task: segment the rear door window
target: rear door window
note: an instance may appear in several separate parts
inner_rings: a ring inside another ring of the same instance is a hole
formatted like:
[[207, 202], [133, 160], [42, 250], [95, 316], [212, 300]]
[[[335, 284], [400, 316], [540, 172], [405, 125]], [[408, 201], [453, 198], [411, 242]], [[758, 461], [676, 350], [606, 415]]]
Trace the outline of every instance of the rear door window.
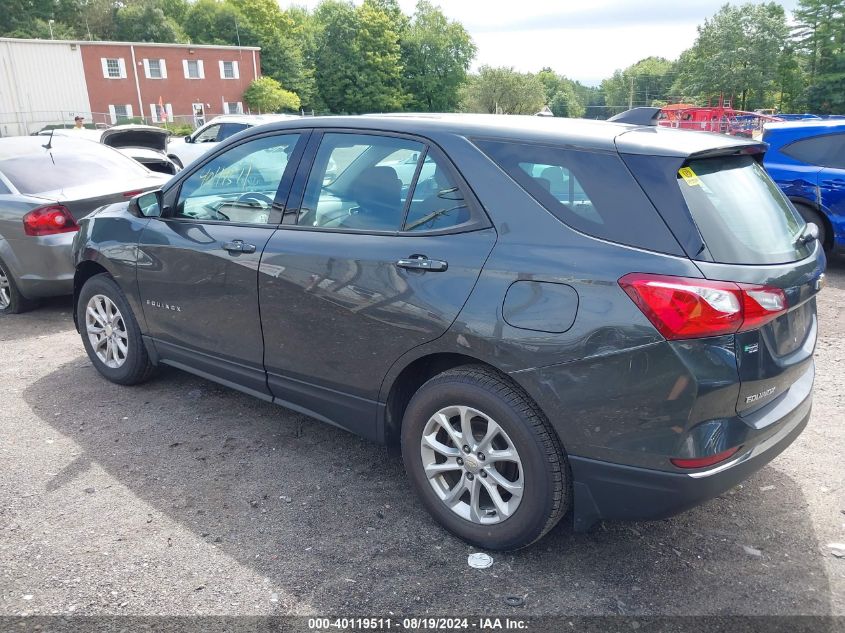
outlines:
[[808, 164], [841, 169], [845, 169], [845, 134], [832, 134], [800, 140], [792, 143], [781, 150], [786, 155]]
[[598, 238], [659, 252], [677, 252], [678, 245], [665, 223], [617, 154], [613, 153], [566, 149], [559, 147], [500, 141], [476, 140], [475, 144], [533, 197], [560, 220], [578, 231]]
[[732, 156], [689, 161], [678, 173], [677, 181], [687, 206], [714, 260], [720, 263], [743, 264], [772, 264], [793, 262], [810, 255], [812, 245], [804, 244], [797, 246], [796, 241], [806, 224], [764, 170], [753, 158]]

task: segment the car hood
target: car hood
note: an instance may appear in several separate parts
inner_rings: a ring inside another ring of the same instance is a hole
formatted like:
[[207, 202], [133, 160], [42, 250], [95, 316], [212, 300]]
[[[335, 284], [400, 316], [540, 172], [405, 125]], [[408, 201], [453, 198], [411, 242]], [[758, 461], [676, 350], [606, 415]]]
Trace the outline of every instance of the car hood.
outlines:
[[118, 126], [102, 131], [101, 142], [106, 145], [116, 148], [145, 148], [162, 152], [166, 151], [169, 132], [160, 128], [149, 126]]

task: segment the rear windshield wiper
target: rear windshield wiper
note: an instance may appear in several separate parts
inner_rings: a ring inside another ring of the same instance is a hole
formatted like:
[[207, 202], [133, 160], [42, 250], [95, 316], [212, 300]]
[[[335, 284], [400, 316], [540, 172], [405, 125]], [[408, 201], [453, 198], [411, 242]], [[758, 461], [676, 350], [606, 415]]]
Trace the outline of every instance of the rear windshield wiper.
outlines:
[[799, 234], [794, 241], [794, 245], [800, 246], [818, 239], [819, 235], [819, 231], [816, 224], [808, 222]]

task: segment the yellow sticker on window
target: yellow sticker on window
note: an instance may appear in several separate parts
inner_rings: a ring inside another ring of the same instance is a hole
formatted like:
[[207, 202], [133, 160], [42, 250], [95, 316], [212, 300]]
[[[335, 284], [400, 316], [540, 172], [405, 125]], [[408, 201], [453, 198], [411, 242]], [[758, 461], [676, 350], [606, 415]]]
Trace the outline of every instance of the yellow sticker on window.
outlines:
[[681, 167], [678, 173], [689, 186], [701, 186], [701, 180], [690, 167]]

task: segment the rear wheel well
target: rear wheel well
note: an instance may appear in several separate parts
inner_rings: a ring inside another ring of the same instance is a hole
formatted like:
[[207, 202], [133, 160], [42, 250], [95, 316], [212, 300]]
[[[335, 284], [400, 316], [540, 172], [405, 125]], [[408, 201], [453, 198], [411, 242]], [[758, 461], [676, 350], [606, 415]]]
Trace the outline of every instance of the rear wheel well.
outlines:
[[412, 362], [401, 371], [391, 386], [387, 399], [385, 415], [385, 442], [391, 449], [398, 449], [400, 443], [402, 422], [405, 411], [412, 397], [422, 385], [435, 376], [454, 368], [467, 365], [484, 366], [495, 372], [508, 382], [515, 384], [512, 379], [491, 365], [472, 357], [456, 353], [438, 353], [422, 357]]
[[108, 271], [101, 265], [92, 261], [83, 261], [77, 267], [74, 276], [73, 303], [73, 309], [74, 321], [76, 321], [77, 307], [78, 298], [81, 290], [84, 285], [90, 278], [103, 273], [108, 274]]

